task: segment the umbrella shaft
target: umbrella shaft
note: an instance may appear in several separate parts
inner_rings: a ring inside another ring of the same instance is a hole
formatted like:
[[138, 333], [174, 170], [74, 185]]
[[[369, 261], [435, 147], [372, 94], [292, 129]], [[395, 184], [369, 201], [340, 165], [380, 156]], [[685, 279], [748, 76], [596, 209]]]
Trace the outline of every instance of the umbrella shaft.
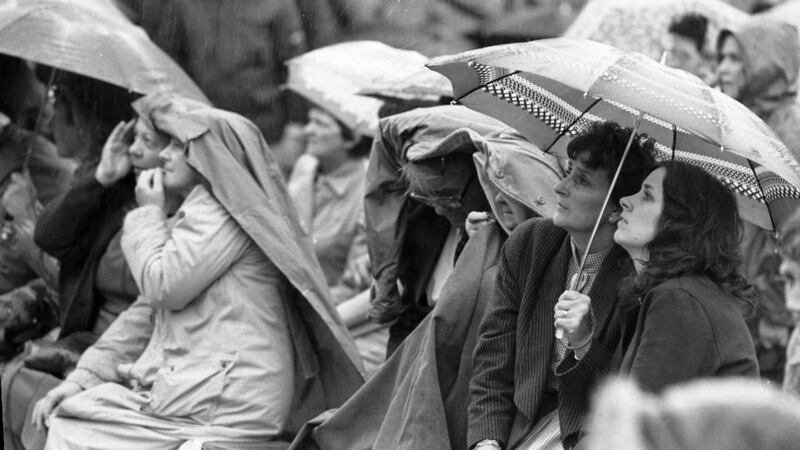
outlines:
[[619, 178], [621, 171], [639, 127], [642, 119], [641, 112], [636, 121], [628, 141], [606, 195], [601, 209], [594, 226], [586, 247], [582, 256], [577, 275], [578, 279], [581, 279], [586, 261], [597, 232], [602, 221], [613, 191]]

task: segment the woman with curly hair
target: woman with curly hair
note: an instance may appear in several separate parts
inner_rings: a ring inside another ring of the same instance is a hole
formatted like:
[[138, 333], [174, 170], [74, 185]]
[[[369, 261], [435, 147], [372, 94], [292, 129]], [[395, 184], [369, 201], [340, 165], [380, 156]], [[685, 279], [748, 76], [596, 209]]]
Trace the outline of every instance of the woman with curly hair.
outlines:
[[695, 378], [736, 375], [741, 376], [758, 376], [758, 365], [753, 344], [744, 317], [753, 310], [753, 290], [738, 272], [740, 227], [734, 194], [713, 177], [698, 167], [672, 161], [659, 164], [644, 181], [638, 193], [621, 199], [622, 211], [614, 239], [632, 258], [636, 272], [622, 286], [627, 299], [620, 302], [619, 312], [622, 340], [615, 356], [592, 340], [592, 328], [589, 297], [573, 291], [566, 292], [555, 307], [555, 324], [564, 328], [576, 356], [566, 359], [561, 372], [577, 371], [581, 364], [579, 360], [606, 357], [620, 373], [631, 376], [646, 390], [659, 391], [669, 385]]

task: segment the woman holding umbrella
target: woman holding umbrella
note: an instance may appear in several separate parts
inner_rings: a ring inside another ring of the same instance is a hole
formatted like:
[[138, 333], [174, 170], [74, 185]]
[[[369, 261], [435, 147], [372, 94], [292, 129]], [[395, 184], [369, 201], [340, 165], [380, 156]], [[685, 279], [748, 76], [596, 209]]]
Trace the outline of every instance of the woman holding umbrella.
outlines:
[[[667, 386], [699, 377], [730, 376], [758, 376], [758, 365], [752, 340], [744, 318], [753, 312], [753, 290], [738, 272], [740, 226], [735, 198], [731, 192], [712, 176], [698, 167], [678, 162], [663, 162], [649, 174], [638, 193], [621, 199], [622, 210], [614, 241], [624, 248], [633, 261], [636, 273], [628, 279], [624, 291], [628, 298], [620, 307], [620, 322], [623, 338], [617, 352], [614, 370], [632, 377], [645, 389], [658, 392]], [[592, 323], [589, 297], [569, 290], [562, 295], [555, 308], [555, 325], [563, 327], [574, 349], [574, 358], [568, 357], [558, 369], [564, 381], [581, 371], [583, 361], [611, 360], [611, 353], [592, 339]]]

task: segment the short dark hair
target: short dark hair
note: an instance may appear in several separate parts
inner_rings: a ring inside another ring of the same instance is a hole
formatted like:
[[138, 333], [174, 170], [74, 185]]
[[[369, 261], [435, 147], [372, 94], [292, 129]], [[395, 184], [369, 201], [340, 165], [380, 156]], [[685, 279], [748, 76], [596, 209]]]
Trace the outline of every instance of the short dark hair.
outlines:
[[751, 289], [748, 283], [737, 271], [741, 259], [739, 243], [742, 231], [735, 197], [731, 190], [701, 168], [680, 161], [667, 161], [657, 165], [654, 170], [662, 167], [667, 170], [663, 180], [663, 208], [659, 219], [656, 235], [646, 247], [650, 256], [643, 270], [632, 278], [623, 292], [638, 296], [644, 295], [648, 290], [671, 278], [696, 275], [706, 276], [726, 291], [746, 301], [753, 307], [749, 293]]
[[702, 52], [705, 45], [708, 20], [705, 16], [695, 13], [689, 13], [673, 18], [668, 28], [668, 32], [682, 37], [692, 41], [699, 52]]
[[[567, 150], [568, 155], [571, 159], [575, 159], [580, 155], [586, 154], [588, 157], [584, 162], [590, 170], [605, 169], [609, 183], [613, 178], [632, 132], [631, 128], [621, 126], [615, 122], [594, 122], [584, 131], [573, 138], [568, 145]], [[617, 206], [621, 198], [637, 192], [645, 178], [655, 164], [654, 153], [654, 141], [643, 135], [637, 134], [632, 142], [630, 150], [623, 164], [620, 175], [612, 191], [611, 199]]]

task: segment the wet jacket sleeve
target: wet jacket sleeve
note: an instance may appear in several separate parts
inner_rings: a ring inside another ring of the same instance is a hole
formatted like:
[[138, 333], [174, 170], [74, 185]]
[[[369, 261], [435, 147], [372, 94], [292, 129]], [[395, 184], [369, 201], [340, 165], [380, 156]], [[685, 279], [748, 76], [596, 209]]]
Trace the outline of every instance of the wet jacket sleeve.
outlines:
[[204, 190], [199, 195], [197, 189], [182, 205], [174, 225], [170, 231], [164, 212], [157, 206], [143, 206], [132, 211], [125, 217], [121, 245], [133, 276], [142, 294], [153, 307], [174, 310], [180, 310], [201, 294], [204, 290], [228, 270], [230, 266], [240, 258], [249, 243], [249, 239], [234, 220], [214, 198]]
[[67, 380], [73, 381], [85, 388], [89, 388], [100, 383], [122, 381], [117, 368], [122, 364], [131, 364], [135, 362], [144, 350], [149, 342], [153, 329], [153, 309], [141, 297], [120, 315], [95, 343], [84, 352], [79, 361], [75, 370], [68, 376]]
[[36, 245], [49, 254], [59, 259], [64, 259], [71, 254], [87, 252], [93, 242], [85, 236], [85, 232], [93, 221], [98, 220], [99, 213], [105, 206], [106, 195], [106, 188], [97, 181], [94, 176], [94, 171], [89, 171], [74, 182], [70, 189], [48, 205], [39, 216], [34, 235], [34, 241]]

